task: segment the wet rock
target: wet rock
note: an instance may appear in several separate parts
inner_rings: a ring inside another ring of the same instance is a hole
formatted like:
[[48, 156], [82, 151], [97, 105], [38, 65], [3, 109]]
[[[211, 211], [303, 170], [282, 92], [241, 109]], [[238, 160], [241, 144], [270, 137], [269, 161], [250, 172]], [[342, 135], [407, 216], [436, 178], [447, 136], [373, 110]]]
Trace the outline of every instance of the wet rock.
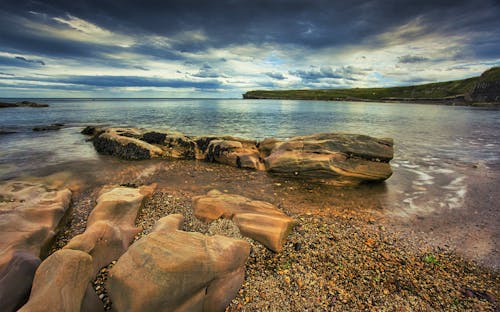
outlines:
[[[0, 275], [9, 280], [24, 278], [24, 280], [15, 283], [3, 284], [2, 293], [17, 293], [20, 299], [23, 294], [29, 293], [30, 286], [28, 282], [30, 274], [34, 272], [37, 258], [43, 258], [48, 254], [48, 250], [53, 239], [61, 227], [68, 211], [72, 192], [68, 189], [58, 190], [48, 189], [45, 185], [41, 184], [22, 181], [11, 181], [0, 185]], [[9, 300], [14, 298], [8, 298], [0, 295], [0, 298]], [[8, 304], [0, 301], [0, 307]]]
[[281, 143], [275, 143], [270, 155], [265, 158], [266, 169], [271, 173], [284, 176], [317, 179], [331, 179], [333, 184], [357, 184], [364, 181], [381, 181], [390, 177], [392, 172], [389, 162], [393, 157], [393, 143], [391, 139], [378, 139], [362, 135], [325, 133], [308, 136], [296, 137]]
[[136, 219], [141, 207], [145, 196], [150, 195], [156, 187], [156, 184], [145, 186], [139, 188], [121, 187], [107, 187], [102, 190], [100, 195], [97, 200], [97, 204], [88, 217], [87, 228], [84, 233], [74, 237], [64, 248], [83, 251], [89, 254], [93, 257], [93, 270], [94, 276], [103, 267], [119, 257], [126, 251], [133, 239], [142, 229], [134, 225]]
[[161, 156], [163, 153], [162, 149], [158, 147], [141, 140], [142, 133], [135, 129], [125, 128], [107, 128], [93, 139], [93, 145], [98, 153], [117, 156], [123, 159], [130, 160], [139, 160], [148, 159]]
[[45, 126], [38, 126], [33, 128], [32, 130], [36, 132], [45, 131], [52, 131], [59, 130], [65, 125], [61, 123], [56, 123], [54, 124], [53, 124]]
[[224, 139], [216, 139], [218, 140], [213, 140], [209, 143], [205, 157], [206, 161], [221, 163], [240, 168], [262, 170], [264, 169], [264, 165], [260, 157], [258, 149], [256, 147], [256, 142], [252, 141]]
[[80, 311], [82, 304], [84, 295], [92, 278], [92, 257], [85, 252], [74, 250], [59, 250], [47, 258], [37, 269], [34, 279], [30, 297], [27, 303], [18, 311], [23, 312], [46, 311], [49, 309], [52, 311]]
[[118, 311], [223, 311], [237, 293], [243, 282], [244, 274], [244, 265], [249, 253], [250, 247], [245, 241], [237, 240], [221, 236], [206, 236], [199, 233], [179, 231], [182, 215], [170, 215], [159, 220], [153, 232], [134, 243], [128, 250], [117, 262], [110, 272], [108, 283], [108, 289], [114, 308]]
[[45, 107], [49, 107], [49, 105], [47, 104], [42, 104], [29, 101], [22, 101], [20, 102], [12, 103], [0, 102], [0, 108], [13, 107], [29, 107], [38, 108]]
[[212, 190], [205, 195], [193, 197], [193, 203], [194, 215], [199, 219], [206, 222], [210, 222], [219, 218], [224, 218], [233, 220], [238, 227], [242, 235], [246, 236], [258, 241], [273, 251], [280, 251], [295, 221], [283, 213], [275, 206], [267, 202], [252, 200], [248, 198], [238, 195], [223, 193], [216, 190]]

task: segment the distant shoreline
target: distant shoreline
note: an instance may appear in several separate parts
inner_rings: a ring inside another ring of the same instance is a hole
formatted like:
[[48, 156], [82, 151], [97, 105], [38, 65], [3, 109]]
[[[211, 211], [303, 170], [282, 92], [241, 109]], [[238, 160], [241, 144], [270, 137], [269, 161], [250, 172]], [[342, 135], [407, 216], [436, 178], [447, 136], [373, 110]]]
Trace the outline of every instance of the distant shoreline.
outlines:
[[249, 91], [243, 94], [243, 99], [269, 99], [292, 100], [348, 101], [394, 103], [405, 103], [468, 106], [489, 107], [500, 107], [500, 67], [494, 67], [484, 72], [481, 76], [466, 79], [409, 86], [378, 88], [325, 89], [280, 90], [259, 90]]

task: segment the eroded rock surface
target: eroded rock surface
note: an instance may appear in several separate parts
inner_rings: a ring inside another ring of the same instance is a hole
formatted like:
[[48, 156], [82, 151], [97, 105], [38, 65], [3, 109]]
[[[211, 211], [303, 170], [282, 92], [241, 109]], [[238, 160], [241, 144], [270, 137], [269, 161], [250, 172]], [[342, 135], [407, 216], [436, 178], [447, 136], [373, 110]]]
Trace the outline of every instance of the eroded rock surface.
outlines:
[[365, 181], [381, 181], [390, 177], [392, 172], [389, 162], [393, 157], [393, 139], [378, 139], [363, 135], [322, 133], [308, 136], [295, 137], [287, 141], [281, 142], [269, 142], [265, 145], [269, 155], [265, 159], [266, 171], [278, 175], [316, 179], [329, 179], [340, 184], [355, 184]]
[[223, 193], [217, 190], [212, 190], [205, 195], [193, 197], [193, 203], [194, 215], [199, 219], [206, 222], [210, 222], [220, 218], [224, 218], [233, 220], [240, 230], [241, 234], [258, 241], [268, 248], [274, 251], [281, 251], [284, 243], [295, 221], [286, 215], [277, 207], [269, 203], [250, 199], [239, 195]]
[[46, 259], [39, 267], [36, 272], [30, 296], [28, 303], [19, 310], [21, 312], [69, 311], [80, 311], [84, 296], [89, 284], [93, 277], [92, 272], [92, 257], [86, 253], [81, 251], [65, 249], [57, 251]]
[[[57, 190], [48, 188], [43, 184], [20, 181], [12, 181], [0, 185], [0, 307], [17, 306], [24, 303], [30, 288], [34, 272], [40, 261], [39, 258], [44, 258], [47, 254], [51, 243], [61, 226], [68, 211], [71, 199], [71, 191], [67, 189]], [[14, 293], [16, 297], [8, 296], [9, 293]]]
[[83, 251], [89, 254], [93, 257], [93, 271], [94, 275], [104, 266], [115, 260], [125, 252], [134, 238], [142, 229], [134, 225], [136, 219], [141, 207], [145, 196], [150, 195], [156, 187], [156, 183], [148, 186], [143, 186], [138, 188], [122, 187], [105, 187], [101, 192], [97, 200], [97, 204], [89, 216], [87, 222], [87, 228], [84, 233], [74, 237], [64, 248]]
[[139, 311], [144, 312], [155, 311], [223, 311], [234, 297], [244, 280], [244, 266], [250, 250], [250, 246], [247, 242], [222, 236], [206, 236], [199, 233], [179, 231], [180, 226], [183, 219], [182, 215], [171, 215], [160, 219], [157, 223], [153, 232], [134, 243], [120, 258], [110, 272], [108, 283], [108, 289], [114, 308], [118, 311]]
[[295, 137], [285, 141], [269, 138], [259, 142], [252, 140], [230, 137], [190, 137], [174, 132], [158, 131], [130, 128], [98, 128], [86, 127], [83, 132], [93, 136], [94, 146], [99, 153], [114, 155], [124, 159], [140, 160], [158, 157], [186, 159], [200, 159], [246, 169], [265, 170], [272, 174], [309, 179], [323, 182], [332, 181], [331, 184], [346, 185], [358, 184], [364, 181], [382, 181], [390, 177], [392, 173], [389, 162], [393, 157], [393, 139], [379, 139], [363, 135], [327, 133], [321, 133], [308, 136]]

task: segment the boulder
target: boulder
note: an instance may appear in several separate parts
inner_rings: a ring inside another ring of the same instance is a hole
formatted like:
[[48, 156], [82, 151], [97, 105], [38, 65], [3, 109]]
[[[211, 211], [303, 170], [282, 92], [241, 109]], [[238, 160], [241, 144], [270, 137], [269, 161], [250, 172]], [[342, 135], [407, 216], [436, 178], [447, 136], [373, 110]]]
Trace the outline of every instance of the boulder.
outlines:
[[254, 200], [238, 195], [232, 194], [227, 194], [216, 190], [212, 190], [205, 195], [193, 197], [193, 203], [194, 215], [199, 219], [205, 222], [210, 222], [220, 218], [224, 218], [233, 220], [240, 230], [241, 234], [258, 241], [268, 248], [276, 252], [281, 251], [284, 243], [295, 221], [286, 215], [276, 206], [266, 202]]
[[46, 259], [38, 268], [35, 275], [31, 292], [28, 302], [19, 310], [20, 312], [51, 311], [80, 311], [82, 306], [84, 295], [93, 277], [92, 272], [92, 257], [86, 253], [81, 251], [65, 249], [57, 251]]
[[321, 180], [331, 180], [333, 184], [358, 184], [364, 181], [382, 181], [393, 175], [389, 162], [393, 157], [393, 144], [392, 139], [378, 139], [364, 135], [325, 133], [321, 133], [309, 136], [295, 137], [287, 141], [279, 143], [275, 142], [270, 154], [265, 159], [266, 170], [273, 174], [292, 177], [298, 177]]
[[153, 145], [141, 140], [142, 133], [139, 130], [131, 128], [107, 128], [93, 138], [93, 144], [97, 152], [108, 155], [113, 155], [128, 160], [142, 160], [162, 156], [163, 152], [162, 149], [157, 146]]
[[[71, 191], [67, 189], [57, 190], [47, 188], [44, 184], [21, 181], [10, 181], [0, 185], [0, 275], [2, 279], [0, 290], [0, 307], [19, 305], [25, 303], [25, 296], [29, 291], [34, 272], [41, 258], [46, 257], [53, 239], [61, 227], [68, 212], [71, 199]], [[15, 293], [17, 297], [6, 295]], [[6, 282], [13, 280], [17, 281], [14, 283]]]
[[87, 227], [84, 233], [74, 237], [64, 248], [83, 251], [89, 254], [93, 257], [93, 270], [94, 276], [103, 267], [107, 265], [112, 261], [118, 259], [127, 249], [134, 238], [142, 229], [134, 226], [135, 221], [140, 210], [145, 196], [150, 195], [156, 187], [155, 184], [138, 188], [122, 187], [107, 187], [102, 190], [97, 200], [97, 204], [89, 216], [87, 222]]
[[224, 311], [227, 306], [237, 293], [244, 280], [244, 266], [250, 250], [250, 246], [247, 242], [222, 236], [207, 236], [197, 233], [180, 231], [179, 228], [183, 217], [179, 215], [170, 215], [159, 220], [152, 233], [135, 242], [117, 262], [110, 272], [107, 287], [114, 308], [118, 311], [139, 311], [144, 312], [155, 311]]
[[238, 140], [233, 138], [227, 139], [215, 139], [210, 141], [205, 156], [205, 160], [224, 164], [240, 168], [254, 169], [259, 170], [264, 170], [264, 165], [257, 148], [255, 141]]

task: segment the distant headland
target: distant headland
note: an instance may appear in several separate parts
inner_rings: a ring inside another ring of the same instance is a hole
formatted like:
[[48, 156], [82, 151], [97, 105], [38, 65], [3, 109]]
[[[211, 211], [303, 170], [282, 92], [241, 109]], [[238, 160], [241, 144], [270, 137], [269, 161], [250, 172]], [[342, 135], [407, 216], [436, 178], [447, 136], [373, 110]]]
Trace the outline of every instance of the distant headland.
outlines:
[[27, 101], [22, 101], [20, 102], [12, 103], [0, 102], [0, 108], [15, 107], [33, 107], [37, 108], [44, 107], [49, 107], [49, 105], [47, 104], [43, 104]]
[[452, 105], [489, 106], [500, 106], [500, 67], [494, 67], [484, 72], [481, 76], [461, 80], [433, 83], [411, 86], [380, 88], [325, 89], [291, 90], [261, 90], [249, 91], [242, 95], [244, 99], [274, 99], [299, 100], [355, 101], [376, 102], [422, 103]]

